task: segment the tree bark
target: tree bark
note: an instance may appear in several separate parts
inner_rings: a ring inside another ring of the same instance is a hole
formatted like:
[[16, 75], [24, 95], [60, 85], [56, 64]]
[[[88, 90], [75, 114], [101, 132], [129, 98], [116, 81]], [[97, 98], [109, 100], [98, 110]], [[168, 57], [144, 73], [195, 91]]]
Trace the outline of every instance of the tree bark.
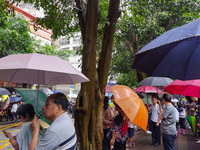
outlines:
[[110, 0], [109, 7], [108, 15], [107, 17], [110, 23], [105, 25], [103, 38], [102, 45], [102, 49], [100, 55], [99, 63], [98, 68], [98, 74], [100, 83], [100, 87], [101, 93], [105, 93], [104, 92], [107, 82], [107, 80], [109, 72], [111, 62], [113, 43], [115, 30], [116, 30], [115, 26], [119, 17], [121, 13], [120, 14], [119, 8], [120, 0]]
[[[82, 68], [82, 72], [89, 78], [90, 82], [84, 83], [81, 84], [81, 90], [78, 98], [76, 103], [75, 116], [75, 126], [78, 137], [78, 141], [80, 142], [80, 146], [81, 150], [88, 150], [90, 145], [89, 144], [91, 143], [94, 150], [95, 144], [95, 134], [94, 136], [95, 130], [95, 119], [96, 115], [95, 114], [97, 110], [95, 110], [96, 100], [95, 101], [95, 97], [96, 63], [96, 56], [97, 34], [97, 30], [99, 15], [99, 6], [98, 8], [99, 1], [97, 0], [88, 0], [86, 5], [83, 0], [76, 0], [76, 4], [78, 9], [79, 9], [78, 15], [79, 19], [79, 23], [81, 30], [83, 42], [83, 49]], [[85, 6], [87, 7], [85, 12]]]
[[81, 90], [78, 97], [76, 104], [75, 115], [75, 124], [76, 130], [80, 144], [80, 150], [86, 150], [90, 149], [90, 144], [92, 144], [92, 149], [98, 150], [102, 150], [103, 127], [102, 116], [103, 104], [104, 92], [107, 81], [111, 60], [112, 49], [115, 30], [115, 25], [120, 15], [119, 8], [120, 0], [110, 0], [109, 6], [109, 10], [108, 14], [109, 24], [105, 25], [103, 40], [102, 49], [101, 53], [98, 68], [98, 72], [96, 66], [96, 57], [97, 35], [97, 29], [99, 17], [99, 0], [88, 0], [86, 5], [83, 0], [76, 0], [76, 5], [79, 11], [78, 13], [79, 23], [81, 30], [83, 42], [83, 50], [82, 71], [90, 80], [90, 82], [84, 83], [81, 84]]

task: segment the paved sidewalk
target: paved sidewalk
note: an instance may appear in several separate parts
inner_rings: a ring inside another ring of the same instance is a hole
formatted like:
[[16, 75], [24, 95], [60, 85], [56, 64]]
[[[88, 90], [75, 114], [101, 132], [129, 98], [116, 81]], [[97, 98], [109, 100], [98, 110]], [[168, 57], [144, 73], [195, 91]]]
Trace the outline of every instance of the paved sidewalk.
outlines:
[[[131, 149], [138, 150], [164, 150], [162, 142], [162, 138], [161, 141], [161, 145], [157, 146], [149, 145], [149, 142], [151, 142], [151, 134], [148, 134], [141, 129], [139, 131], [135, 131], [136, 146], [132, 147], [127, 147], [127, 150], [133, 150]], [[194, 136], [193, 135], [191, 130], [187, 128], [186, 135], [183, 135], [179, 134], [176, 139], [175, 142], [175, 150], [200, 150], [200, 144], [196, 144], [196, 139], [198, 139]], [[200, 138], [200, 137], [198, 138], [199, 140]]]

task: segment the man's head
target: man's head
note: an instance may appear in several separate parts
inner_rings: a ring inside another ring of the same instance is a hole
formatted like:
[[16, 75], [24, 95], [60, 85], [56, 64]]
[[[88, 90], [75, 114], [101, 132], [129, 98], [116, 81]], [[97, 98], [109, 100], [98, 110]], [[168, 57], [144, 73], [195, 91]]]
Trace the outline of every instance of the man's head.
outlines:
[[43, 114], [45, 118], [52, 122], [58, 117], [64, 113], [65, 112], [66, 112], [69, 105], [69, 103], [65, 95], [61, 93], [57, 93], [50, 95], [47, 99], [45, 105], [41, 108], [43, 108]]
[[167, 103], [171, 103], [171, 96], [170, 95], [165, 93], [163, 96], [163, 102], [166, 106]]
[[153, 95], [152, 97], [152, 101], [153, 105], [156, 105], [158, 100], [157, 96]]

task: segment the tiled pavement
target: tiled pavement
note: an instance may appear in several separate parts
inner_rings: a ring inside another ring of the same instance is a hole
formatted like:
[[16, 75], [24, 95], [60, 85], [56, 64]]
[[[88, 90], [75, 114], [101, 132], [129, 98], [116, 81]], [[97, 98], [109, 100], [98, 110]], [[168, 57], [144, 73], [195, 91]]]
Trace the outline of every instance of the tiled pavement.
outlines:
[[[127, 150], [164, 150], [162, 142], [162, 139], [161, 141], [161, 145], [157, 146], [149, 145], [149, 142], [151, 142], [151, 134], [147, 134], [147, 133], [140, 129], [139, 131], [135, 131], [135, 140], [136, 146], [132, 147], [127, 147]], [[186, 135], [183, 135], [179, 134], [176, 139], [175, 142], [175, 150], [200, 150], [200, 144], [196, 144], [196, 141], [197, 137], [195, 137], [190, 129], [187, 129], [186, 131]], [[199, 140], [200, 138], [200, 137], [198, 138]]]

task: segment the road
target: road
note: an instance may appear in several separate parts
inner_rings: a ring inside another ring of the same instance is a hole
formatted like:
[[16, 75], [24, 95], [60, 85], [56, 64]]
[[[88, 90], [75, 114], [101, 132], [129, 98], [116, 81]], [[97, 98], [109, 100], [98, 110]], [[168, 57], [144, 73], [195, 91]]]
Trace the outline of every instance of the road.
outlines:
[[[1, 122], [0, 127], [0, 150], [14, 150], [14, 149], [10, 143], [9, 142], [8, 138], [5, 137], [2, 131], [3, 130], [10, 132], [14, 137], [20, 130], [23, 124], [22, 122], [13, 122], [9, 121], [11, 122], [4, 122], [7, 124], [5, 124]], [[44, 128], [48, 128], [49, 125], [46, 123], [42, 121], [40, 121], [40, 123]]]

